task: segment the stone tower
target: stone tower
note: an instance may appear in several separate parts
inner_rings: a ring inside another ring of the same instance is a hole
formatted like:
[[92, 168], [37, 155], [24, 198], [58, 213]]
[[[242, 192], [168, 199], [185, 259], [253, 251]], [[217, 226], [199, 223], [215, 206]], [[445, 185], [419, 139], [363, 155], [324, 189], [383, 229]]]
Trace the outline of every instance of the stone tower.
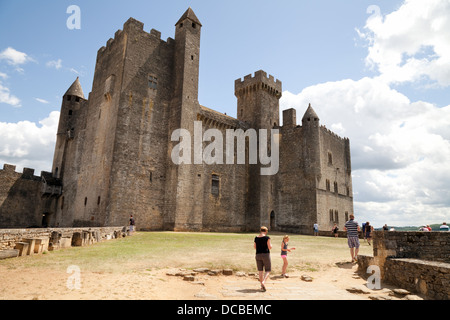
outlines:
[[[63, 178], [65, 170], [70, 168], [73, 164], [70, 157], [72, 146], [72, 142], [75, 136], [75, 128], [77, 124], [77, 120], [82, 110], [80, 110], [81, 106], [85, 99], [81, 85], [78, 76], [77, 78], [64, 95], [62, 103], [58, 128], [56, 145], [55, 149], [52, 172], [55, 178]], [[65, 164], [67, 160], [69, 163]]]
[[313, 108], [309, 105], [302, 119], [302, 126], [304, 131], [303, 138], [303, 147], [304, 171], [307, 176], [312, 179], [320, 179], [321, 175], [320, 160], [321, 155], [320, 150], [320, 120]]
[[[200, 50], [200, 38], [202, 25], [190, 7], [175, 24], [174, 77], [174, 86], [172, 99], [170, 104], [169, 135], [175, 130], [180, 129], [184, 129], [191, 133], [194, 133], [194, 122], [197, 118], [200, 108], [198, 100], [199, 64]], [[171, 220], [170, 224], [177, 230], [201, 230], [202, 218], [197, 206], [195, 199], [192, 195], [192, 188], [195, 184], [194, 178], [198, 174], [194, 165], [193, 167], [192, 162], [188, 164], [184, 163], [179, 165], [169, 163], [169, 170], [168, 174], [172, 179], [168, 182], [172, 184], [170, 190], [175, 189], [179, 191], [175, 195], [171, 191], [166, 195], [174, 204], [173, 212], [174, 216]], [[173, 145], [169, 145], [170, 152], [171, 150]]]
[[[235, 94], [237, 98], [237, 108], [238, 120], [248, 123], [249, 127], [258, 131], [263, 130], [267, 135], [267, 146], [260, 141], [261, 134], [258, 135], [258, 149], [271, 150], [271, 129], [279, 127], [279, 100], [282, 94], [282, 82], [269, 75], [268, 77], [266, 72], [260, 70], [254, 73], [254, 78], [250, 75], [245, 76], [243, 81], [239, 79], [235, 81]], [[262, 225], [270, 226], [273, 218], [275, 204], [274, 200], [276, 177], [263, 175], [261, 173], [261, 162], [256, 164], [250, 164], [248, 172], [247, 213], [247, 224], [255, 226]]]

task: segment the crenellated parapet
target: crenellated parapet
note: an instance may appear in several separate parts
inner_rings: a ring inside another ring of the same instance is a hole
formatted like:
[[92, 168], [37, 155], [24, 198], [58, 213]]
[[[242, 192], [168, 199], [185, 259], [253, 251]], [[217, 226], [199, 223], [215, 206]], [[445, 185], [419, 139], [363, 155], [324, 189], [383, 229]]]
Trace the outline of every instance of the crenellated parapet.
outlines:
[[14, 165], [8, 164], [4, 164], [2, 169], [0, 169], [0, 176], [16, 176], [20, 175], [21, 179], [37, 181], [41, 181], [41, 177], [39, 176], [34, 175], [35, 170], [33, 169], [27, 168], [23, 168], [22, 172], [16, 172], [16, 166]]
[[347, 138], [342, 138], [342, 137], [338, 135], [334, 132], [322, 125], [320, 127], [322, 131], [322, 133], [328, 134], [330, 136], [340, 141], [346, 142], [344, 141], [349, 141], [349, 139]]
[[53, 195], [58, 195], [62, 194], [62, 183], [60, 179], [54, 178], [52, 172], [42, 171], [40, 176], [36, 176], [34, 169], [27, 168], [23, 168], [22, 172], [16, 172], [16, 166], [9, 164], [4, 164], [2, 169], [0, 169], [0, 178], [19, 180], [19, 179], [24, 180], [37, 182], [43, 184], [42, 189], [42, 194]]
[[104, 53], [111, 49], [117, 41], [122, 36], [124, 32], [130, 35], [135, 36], [134, 41], [138, 41], [138, 35], [142, 36], [151, 37], [157, 39], [166, 44], [170, 46], [174, 45], [175, 40], [169, 37], [167, 41], [161, 40], [161, 32], [157, 30], [153, 29], [149, 32], [144, 31], [144, 23], [141, 22], [133, 18], [130, 18], [124, 23], [123, 30], [117, 30], [113, 38], [111, 38], [107, 41], [106, 46], [102, 46], [98, 51], [97, 59], [101, 57]]
[[282, 82], [271, 75], [267, 76], [267, 72], [260, 70], [256, 72], [253, 77], [251, 74], [245, 76], [243, 80], [240, 78], [235, 81], [235, 93], [236, 97], [237, 97], [254, 92], [261, 90], [267, 91], [270, 94], [280, 99], [282, 95]]

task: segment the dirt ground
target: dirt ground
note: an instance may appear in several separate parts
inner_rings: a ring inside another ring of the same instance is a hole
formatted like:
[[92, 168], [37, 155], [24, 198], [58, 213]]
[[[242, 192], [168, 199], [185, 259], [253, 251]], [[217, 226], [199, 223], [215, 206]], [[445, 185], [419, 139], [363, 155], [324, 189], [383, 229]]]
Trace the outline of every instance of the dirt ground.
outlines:
[[[279, 273], [272, 273], [266, 285], [268, 290], [262, 293], [256, 275], [248, 274], [238, 276], [236, 272], [232, 275], [209, 275], [205, 273], [196, 273], [193, 281], [185, 281], [183, 277], [175, 274], [193, 270], [168, 269], [148, 270], [138, 268], [132, 272], [83, 272], [81, 269], [79, 274], [72, 271], [64, 272], [52, 270], [45, 272], [30, 267], [7, 270], [4, 266], [0, 266], [0, 299], [9, 300], [270, 300], [367, 300], [371, 296], [385, 294], [385, 290], [374, 290], [369, 293], [350, 293], [347, 289], [353, 287], [366, 288], [367, 281], [359, 277], [356, 273], [357, 265], [346, 262], [340, 262], [331, 267], [328, 263], [321, 270], [310, 272], [294, 272], [289, 274], [289, 278], [282, 278]], [[302, 275], [308, 275], [313, 279], [309, 282], [302, 280]], [[75, 282], [78, 275], [79, 282]]]
[[[234, 237], [227, 248], [232, 245], [230, 250], [221, 251], [218, 246], [212, 251], [201, 244], [195, 247], [178, 240], [185, 239], [188, 235], [156, 233], [154, 234], [142, 234], [138, 236], [82, 248], [68, 248], [53, 254], [28, 256], [4, 260], [0, 265], [0, 300], [201, 300], [366, 300], [379, 298], [386, 300], [404, 298], [392, 295], [392, 287], [381, 283], [381, 290], [372, 290], [368, 289], [366, 280], [356, 273], [358, 264], [349, 262], [350, 256], [345, 248], [336, 254], [344, 242], [335, 242], [334, 239], [307, 238], [293, 238], [301, 247], [291, 257], [288, 269], [289, 278], [280, 277], [282, 259], [276, 254], [272, 255], [272, 272], [266, 284], [267, 292], [261, 291], [253, 258], [248, 260], [252, 250], [246, 251], [247, 237]], [[234, 265], [233, 275], [226, 275], [220, 272], [216, 275], [206, 272], [201, 272], [193, 267], [187, 271], [179, 266], [194, 266], [212, 269], [222, 264], [224, 256], [228, 260], [246, 259], [247, 263], [242, 265], [245, 270], [236, 270], [240, 266]], [[177, 263], [176, 268], [173, 260], [167, 258], [161, 259], [161, 255], [154, 249], [148, 254], [149, 243], [161, 241], [166, 236], [172, 239], [173, 250], [177, 250], [174, 245], [181, 242], [179, 251], [172, 251]], [[217, 238], [221, 241], [220, 234], [215, 236], [192, 235], [192, 241], [212, 241]], [[120, 254], [139, 251], [139, 247], [144, 252], [144, 256], [129, 256]], [[361, 249], [364, 254], [371, 251], [371, 247], [363, 243]], [[187, 247], [193, 250], [189, 255], [184, 254]], [[187, 274], [193, 275], [189, 281], [182, 276]], [[273, 235], [273, 239], [280, 240], [281, 235]], [[108, 258], [100, 258], [101, 254], [106, 252]], [[318, 245], [322, 246], [320, 252], [315, 249]], [[421, 297], [410, 295], [411, 300]], [[77, 262], [83, 267], [76, 267]], [[305, 275], [311, 279], [304, 279]]]

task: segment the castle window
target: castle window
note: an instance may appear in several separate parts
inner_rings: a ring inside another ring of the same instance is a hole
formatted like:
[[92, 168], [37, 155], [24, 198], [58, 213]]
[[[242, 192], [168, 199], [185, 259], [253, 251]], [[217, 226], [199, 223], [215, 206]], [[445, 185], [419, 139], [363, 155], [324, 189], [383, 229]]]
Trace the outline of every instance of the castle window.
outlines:
[[330, 221], [333, 221], [334, 218], [333, 211], [331, 208], [329, 211], [329, 215]]
[[218, 196], [219, 194], [220, 184], [220, 180], [218, 175], [212, 175], [211, 188], [211, 194], [215, 196]]
[[148, 79], [148, 84], [149, 88], [154, 89], [156, 90], [157, 88], [157, 78], [153, 76], [149, 76]]
[[348, 221], [349, 219], [349, 215], [347, 211], [345, 213], [345, 221]]
[[79, 102], [80, 100], [79, 96], [78, 98], [77, 96], [75, 99], [76, 102]]
[[150, 172], [150, 183], [154, 182], [153, 181], [153, 172]]
[[180, 23], [180, 28], [184, 27], [183, 26], [183, 23]]
[[339, 218], [338, 211], [336, 210], [334, 211], [335, 217], [335, 218], [334, 222], [339, 223]]
[[63, 195], [61, 202], [61, 210], [63, 210], [64, 206], [64, 197]]
[[73, 111], [71, 110], [69, 110], [68, 115], [71, 116], [73, 115]]
[[350, 196], [350, 191], [349, 187], [346, 187], [346, 195], [349, 196]]
[[101, 201], [101, 197], [99, 196], [98, 195], [97, 204], [98, 205], [100, 205]]
[[338, 193], [338, 183], [336, 182], [334, 182], [334, 192], [337, 193]]
[[192, 27], [195, 28], [196, 28], [196, 24], [194, 23], [192, 23]]
[[330, 191], [330, 180], [327, 179], [326, 182], [326, 190], [329, 191]]
[[194, 56], [192, 54], [191, 56], [191, 60], [194, 60]]
[[87, 197], [85, 197], [84, 204], [85, 207], [87, 204]]
[[330, 152], [328, 152], [328, 164], [331, 165], [333, 164], [332, 153]]

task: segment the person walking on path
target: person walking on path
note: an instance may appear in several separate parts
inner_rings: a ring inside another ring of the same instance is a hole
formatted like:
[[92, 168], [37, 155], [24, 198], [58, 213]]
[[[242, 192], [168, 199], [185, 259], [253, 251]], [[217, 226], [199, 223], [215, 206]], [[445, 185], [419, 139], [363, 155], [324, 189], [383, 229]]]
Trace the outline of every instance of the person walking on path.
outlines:
[[271, 262], [270, 251], [272, 248], [271, 241], [269, 236], [267, 236], [268, 231], [267, 227], [263, 226], [260, 229], [260, 233], [254, 240], [254, 249], [256, 249], [256, 253], [255, 258], [259, 275], [259, 279], [261, 286], [261, 291], [266, 291], [265, 283], [270, 274], [271, 270]]
[[349, 216], [350, 220], [346, 222], [344, 229], [346, 232], [347, 230], [348, 246], [349, 246], [352, 259], [352, 263], [357, 261], [357, 257], [359, 250], [360, 243], [359, 242], [359, 237], [358, 235], [360, 231], [360, 228], [358, 224], [354, 219], [354, 215], [353, 214]]
[[288, 252], [291, 252], [291, 250], [295, 250], [295, 246], [290, 249], [288, 248], [289, 236], [287, 235], [286, 234], [283, 238], [283, 240], [281, 246], [281, 257], [283, 261], [282, 274], [281, 276], [286, 278], [290, 277], [286, 273], [287, 268], [288, 264], [287, 257]]
[[332, 233], [333, 233], [335, 238], [339, 237], [338, 236], [338, 231], [339, 229], [337, 224], [335, 223], [332, 229]]
[[365, 227], [365, 237], [369, 245], [371, 245], [370, 241], [371, 241], [372, 236], [373, 226], [370, 225], [370, 222], [366, 222]]

